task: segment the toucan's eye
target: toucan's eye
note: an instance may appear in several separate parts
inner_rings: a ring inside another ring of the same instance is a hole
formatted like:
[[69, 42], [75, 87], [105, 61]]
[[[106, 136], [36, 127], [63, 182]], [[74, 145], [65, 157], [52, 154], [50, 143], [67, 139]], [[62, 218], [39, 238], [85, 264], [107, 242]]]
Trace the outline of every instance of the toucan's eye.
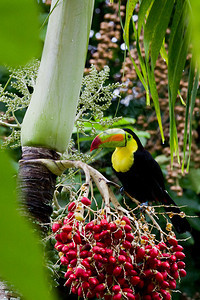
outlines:
[[128, 135], [128, 139], [131, 139], [131, 135]]

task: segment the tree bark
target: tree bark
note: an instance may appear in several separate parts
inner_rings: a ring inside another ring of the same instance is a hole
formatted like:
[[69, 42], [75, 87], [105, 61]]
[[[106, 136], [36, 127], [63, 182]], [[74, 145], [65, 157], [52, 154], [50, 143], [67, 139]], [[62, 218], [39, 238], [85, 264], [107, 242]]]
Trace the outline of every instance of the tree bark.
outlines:
[[19, 164], [19, 179], [20, 201], [20, 206], [23, 214], [27, 215], [31, 218], [33, 223], [38, 223], [44, 232], [48, 227], [50, 220], [50, 216], [53, 210], [51, 205], [55, 188], [56, 180], [56, 175], [52, 174], [45, 166], [39, 164], [35, 164], [31, 161], [32, 159], [45, 158], [56, 160], [59, 158], [59, 154], [53, 150], [50, 150], [45, 148], [27, 147], [22, 147], [22, 158]]

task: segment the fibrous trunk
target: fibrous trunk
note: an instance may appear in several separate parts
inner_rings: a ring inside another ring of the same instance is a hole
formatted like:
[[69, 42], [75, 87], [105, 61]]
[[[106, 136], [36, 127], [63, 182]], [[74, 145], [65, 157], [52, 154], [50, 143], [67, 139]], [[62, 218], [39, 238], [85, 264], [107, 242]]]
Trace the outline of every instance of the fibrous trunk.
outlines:
[[39, 223], [42, 228], [45, 229], [50, 221], [50, 216], [52, 212], [52, 208], [51, 204], [55, 187], [56, 181], [56, 176], [49, 171], [46, 167], [40, 164], [33, 164], [32, 161], [34, 159], [43, 158], [54, 159], [58, 159], [59, 155], [55, 151], [44, 148], [28, 147], [22, 147], [22, 158], [20, 162], [19, 175], [19, 185], [20, 191], [21, 205], [23, 213], [29, 212], [30, 217], [34, 217], [32, 218], [36, 221], [33, 221]]

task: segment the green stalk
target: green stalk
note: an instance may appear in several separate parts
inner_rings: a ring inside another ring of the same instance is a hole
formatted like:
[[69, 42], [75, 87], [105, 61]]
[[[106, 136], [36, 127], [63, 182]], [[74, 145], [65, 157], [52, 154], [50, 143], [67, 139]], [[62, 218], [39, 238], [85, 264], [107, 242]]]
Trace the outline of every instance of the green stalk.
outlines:
[[[22, 146], [42, 147], [54, 150], [63, 153], [66, 149], [72, 132], [81, 85], [84, 68], [93, 11], [94, 0], [64, 0], [62, 1], [52, 0], [51, 10], [54, 9], [51, 14], [49, 20], [43, 53], [36, 84], [29, 107], [23, 120], [21, 138]], [[58, 3], [55, 8], [56, 1]]]

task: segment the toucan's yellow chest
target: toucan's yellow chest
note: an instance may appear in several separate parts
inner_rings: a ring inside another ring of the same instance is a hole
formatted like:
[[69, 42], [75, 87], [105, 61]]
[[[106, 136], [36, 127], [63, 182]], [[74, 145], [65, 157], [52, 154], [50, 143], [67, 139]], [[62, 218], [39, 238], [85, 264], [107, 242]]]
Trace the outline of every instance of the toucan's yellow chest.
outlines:
[[137, 149], [138, 148], [137, 144], [135, 140], [131, 140], [133, 141], [127, 143], [126, 147], [117, 147], [113, 153], [112, 156], [112, 165], [115, 171], [118, 172], [126, 172], [130, 169], [134, 162], [134, 153]]

